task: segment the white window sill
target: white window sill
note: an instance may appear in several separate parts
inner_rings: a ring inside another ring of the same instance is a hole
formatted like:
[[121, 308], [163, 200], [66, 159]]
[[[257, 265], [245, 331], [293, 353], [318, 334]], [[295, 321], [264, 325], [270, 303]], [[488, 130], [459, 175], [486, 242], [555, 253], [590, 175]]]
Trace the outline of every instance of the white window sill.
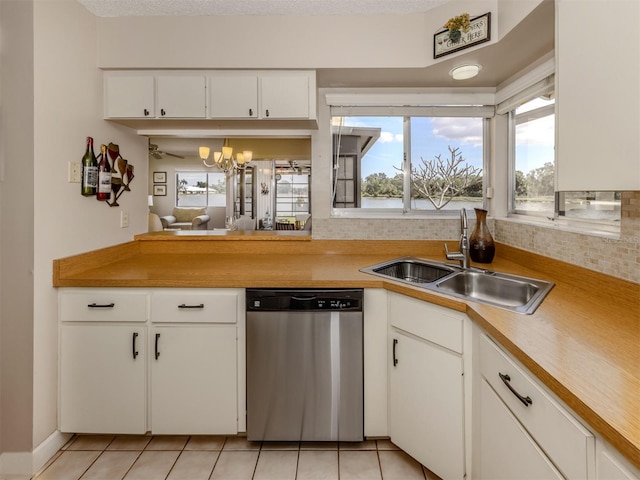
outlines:
[[[330, 218], [367, 219], [383, 219], [406, 220], [447, 220], [454, 219], [459, 220], [460, 216], [460, 210], [451, 210], [437, 211], [433, 210], [425, 211], [419, 211], [413, 210], [410, 212], [404, 212], [400, 209], [370, 209], [350, 208], [346, 209], [340, 208], [331, 210]], [[475, 219], [475, 214], [473, 208], [466, 208], [466, 211], [468, 219]]]

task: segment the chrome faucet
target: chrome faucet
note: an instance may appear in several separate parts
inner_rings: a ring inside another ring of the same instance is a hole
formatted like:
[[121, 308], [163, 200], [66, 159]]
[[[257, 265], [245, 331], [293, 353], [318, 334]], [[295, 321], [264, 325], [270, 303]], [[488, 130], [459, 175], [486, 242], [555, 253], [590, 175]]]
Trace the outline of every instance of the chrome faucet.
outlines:
[[460, 266], [464, 269], [469, 268], [470, 260], [470, 255], [468, 233], [468, 225], [465, 207], [460, 210], [460, 224], [461, 232], [459, 244], [459, 252], [449, 252], [446, 242], [445, 245], [446, 258], [449, 260], [455, 260], [460, 261]]

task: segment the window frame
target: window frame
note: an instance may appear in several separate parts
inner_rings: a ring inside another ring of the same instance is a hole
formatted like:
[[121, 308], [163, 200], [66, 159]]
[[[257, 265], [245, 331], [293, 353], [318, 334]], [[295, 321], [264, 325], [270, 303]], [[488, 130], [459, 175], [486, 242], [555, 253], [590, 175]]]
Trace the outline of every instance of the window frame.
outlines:
[[[606, 235], [613, 234], [619, 234], [621, 218], [613, 220], [567, 217], [564, 213], [564, 199], [566, 194], [571, 192], [557, 191], [557, 154], [554, 154], [554, 195], [552, 212], [534, 212], [516, 208], [516, 128], [521, 122], [518, 117], [526, 118], [530, 121], [548, 116], [550, 111], [556, 116], [556, 102], [517, 114], [515, 110], [520, 106], [543, 95], [553, 95], [554, 87], [554, 73], [518, 93], [498, 105], [498, 113], [506, 113], [508, 117], [507, 126], [508, 130], [507, 135], [508, 154], [507, 163], [508, 176], [507, 217], [520, 221], [530, 221], [534, 223], [551, 224], [572, 231], [586, 232]], [[554, 135], [554, 152], [557, 138]]]
[[[403, 125], [403, 158], [402, 162], [403, 184], [403, 197], [402, 208], [387, 208], [335, 207], [333, 193], [335, 179], [332, 174], [330, 206], [330, 218], [447, 218], [459, 216], [459, 210], [455, 209], [432, 210], [428, 209], [416, 209], [411, 207], [411, 123], [411, 117], [446, 117], [479, 118], [482, 123], [482, 138], [483, 142], [482, 151], [482, 201], [478, 203], [478, 208], [487, 208], [487, 189], [491, 187], [490, 162], [491, 140], [491, 120], [495, 114], [495, 108], [491, 105], [440, 105], [418, 106], [403, 106], [381, 105], [377, 106], [363, 105], [330, 105], [329, 122], [335, 117], [365, 116], [378, 117], [402, 117]], [[337, 153], [332, 147], [332, 166]], [[362, 182], [361, 173], [358, 181]], [[332, 143], [334, 134], [332, 130]]]
[[[202, 208], [226, 208], [228, 201], [228, 182], [226, 177], [223, 172], [220, 172], [208, 170], [174, 170], [175, 184], [173, 203], [174, 207], [193, 208], [197, 208], [183, 205], [181, 206], [177, 204], [179, 199], [179, 175], [192, 174], [205, 175], [206, 177], [205, 205], [199, 207]], [[211, 192], [209, 178], [210, 175], [219, 175], [223, 175], [225, 186], [225, 205], [213, 205], [209, 204], [209, 196]]]

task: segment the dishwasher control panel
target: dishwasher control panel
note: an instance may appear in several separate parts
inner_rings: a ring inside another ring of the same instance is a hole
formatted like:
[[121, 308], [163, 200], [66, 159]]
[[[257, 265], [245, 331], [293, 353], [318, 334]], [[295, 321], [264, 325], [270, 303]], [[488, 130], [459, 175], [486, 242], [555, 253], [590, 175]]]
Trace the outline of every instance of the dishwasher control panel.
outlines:
[[363, 289], [290, 289], [286, 290], [278, 289], [246, 289], [246, 301], [247, 311], [302, 311], [306, 310], [317, 311], [362, 311], [363, 297]]

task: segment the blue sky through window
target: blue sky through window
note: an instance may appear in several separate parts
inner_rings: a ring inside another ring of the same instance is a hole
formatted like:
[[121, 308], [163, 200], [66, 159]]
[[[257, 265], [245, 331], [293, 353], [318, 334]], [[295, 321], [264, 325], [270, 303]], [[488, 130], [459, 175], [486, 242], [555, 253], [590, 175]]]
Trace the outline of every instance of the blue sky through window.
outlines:
[[[417, 165], [421, 159], [430, 160], [440, 154], [442, 161], [451, 157], [448, 147], [457, 148], [467, 162], [478, 169], [483, 167], [482, 152], [482, 118], [442, 117], [412, 117], [411, 130], [412, 142], [411, 146], [412, 164]], [[344, 125], [366, 127], [381, 128], [380, 137], [363, 158], [361, 175], [363, 179], [372, 174], [382, 172], [393, 178], [399, 171], [393, 167], [401, 168], [403, 153], [403, 117], [357, 117], [344, 117]], [[526, 165], [518, 165], [526, 172], [542, 166], [547, 162], [554, 162], [553, 129], [553, 116], [542, 119], [528, 126], [526, 153], [522, 152], [521, 158], [526, 156]]]

